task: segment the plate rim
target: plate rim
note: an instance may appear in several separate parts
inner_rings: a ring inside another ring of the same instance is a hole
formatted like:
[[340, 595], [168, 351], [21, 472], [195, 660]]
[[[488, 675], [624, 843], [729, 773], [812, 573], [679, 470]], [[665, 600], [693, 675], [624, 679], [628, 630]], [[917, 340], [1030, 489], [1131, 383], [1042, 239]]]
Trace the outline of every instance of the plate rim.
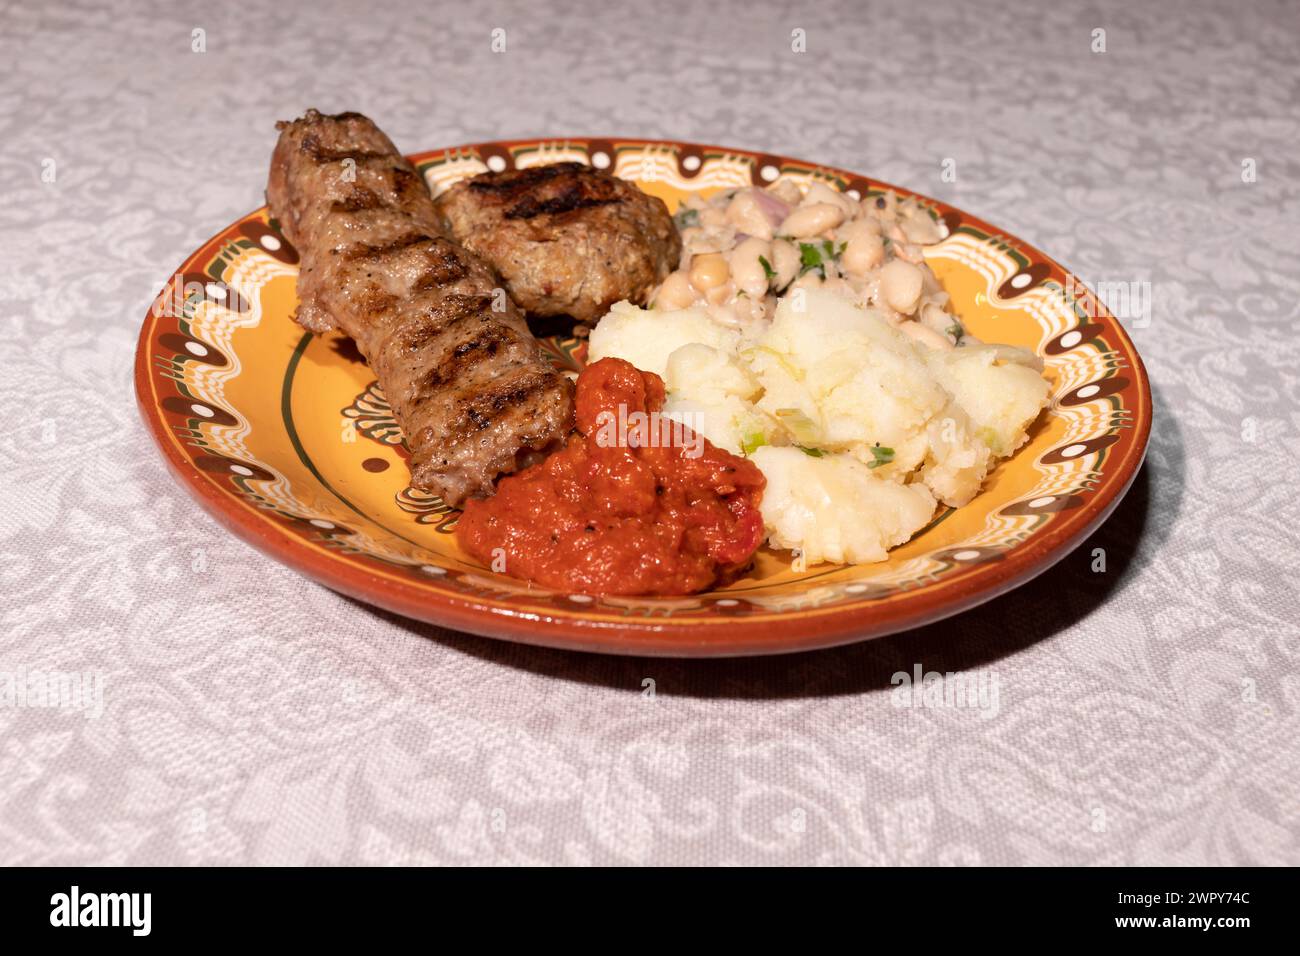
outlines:
[[[723, 618], [715, 621], [688, 618], [636, 617], [614, 620], [585, 617], [577, 607], [572, 615], [556, 615], [510, 606], [491, 598], [460, 596], [369, 572], [365, 567], [314, 547], [255, 514], [255, 510], [211, 481], [181, 453], [154, 397], [149, 344], [157, 319], [153, 307], [155, 295], [137, 338], [133, 378], [138, 410], [169, 471], [203, 509], [229, 531], [264, 554], [322, 584], [355, 599], [413, 619], [482, 636], [554, 648], [623, 655], [677, 657], [729, 657], [780, 654], [817, 649], [881, 637], [951, 617], [1000, 596], [1045, 572], [1074, 550], [1110, 516], [1131, 487], [1144, 460], [1154, 419], [1154, 403], [1146, 368], [1127, 328], [1101, 303], [1100, 315], [1114, 327], [1132, 358], [1130, 368], [1139, 401], [1133, 415], [1134, 438], [1122, 460], [1108, 462], [1104, 484], [1092, 492], [1082, 508], [1081, 522], [1052, 522], [994, 562], [972, 565], [908, 600], [857, 603], [759, 618]], [[636, 137], [572, 136], [495, 140], [424, 150], [406, 155], [416, 166], [448, 154], [542, 144], [573, 145], [600, 143], [659, 146], [751, 158], [758, 162], [790, 163], [909, 195], [959, 215], [962, 223], [1011, 240], [1018, 251], [1074, 275], [1042, 250], [944, 201], [855, 172], [776, 154], [720, 145]], [[182, 266], [203, 256], [233, 228], [266, 210], [265, 204], [233, 220], [185, 256]]]

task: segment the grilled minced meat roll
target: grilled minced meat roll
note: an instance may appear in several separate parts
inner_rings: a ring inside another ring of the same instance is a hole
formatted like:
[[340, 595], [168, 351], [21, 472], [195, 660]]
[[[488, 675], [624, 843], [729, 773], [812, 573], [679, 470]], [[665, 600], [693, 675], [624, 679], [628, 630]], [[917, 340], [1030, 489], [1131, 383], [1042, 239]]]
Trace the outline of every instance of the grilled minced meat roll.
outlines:
[[443, 234], [431, 197], [414, 168], [370, 120], [356, 112], [329, 116], [310, 109], [301, 119], [276, 124], [281, 133], [273, 155], [267, 191], [270, 210], [300, 254], [298, 323], [316, 333], [338, 329], [354, 340], [376, 376], [405, 435], [411, 455], [412, 484], [457, 507], [466, 497], [491, 495], [495, 478], [532, 463], [563, 444], [572, 424], [572, 385], [545, 358], [518, 308], [500, 289], [500, 282], [489, 265]]
[[640, 190], [636, 185], [580, 163], [568, 162], [484, 174], [456, 183], [435, 201], [452, 237], [489, 262], [503, 278], [511, 297], [533, 317], [566, 315], [592, 326], [620, 299], [644, 305], [650, 292], [677, 267], [682, 249], [679, 234], [663, 201]]

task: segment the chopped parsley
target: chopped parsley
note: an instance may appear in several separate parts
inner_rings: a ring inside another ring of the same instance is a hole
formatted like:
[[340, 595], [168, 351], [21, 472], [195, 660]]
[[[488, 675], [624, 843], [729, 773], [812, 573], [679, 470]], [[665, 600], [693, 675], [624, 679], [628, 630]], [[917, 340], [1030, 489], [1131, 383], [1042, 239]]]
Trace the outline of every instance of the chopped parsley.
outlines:
[[818, 458], [823, 457], [828, 453], [821, 449], [807, 447], [796, 445], [803, 453], [811, 457]]
[[821, 253], [816, 245], [808, 243], [800, 243], [801, 263], [800, 275], [815, 269], [823, 269], [823, 264]]
[[678, 210], [674, 217], [674, 224], [680, 230], [695, 227], [699, 225], [700, 218], [698, 210], [691, 208], [683, 207]]
[[965, 333], [963, 326], [959, 323], [955, 323], [946, 329], [947, 334], [954, 339], [956, 344], [960, 344]]
[[871, 447], [871, 451], [875, 460], [867, 465], [870, 468], [876, 468], [891, 463], [894, 459], [895, 453], [894, 449], [877, 445]]
[[759, 255], [758, 260], [764, 271], [766, 277], [769, 283], [778, 275], [766, 258], [766, 257]]
[[820, 243], [813, 243], [799, 242], [801, 261], [800, 276], [816, 269], [825, 278], [825, 265], [837, 259], [843, 252], [846, 244], [842, 243], [837, 247], [831, 240], [825, 240]]

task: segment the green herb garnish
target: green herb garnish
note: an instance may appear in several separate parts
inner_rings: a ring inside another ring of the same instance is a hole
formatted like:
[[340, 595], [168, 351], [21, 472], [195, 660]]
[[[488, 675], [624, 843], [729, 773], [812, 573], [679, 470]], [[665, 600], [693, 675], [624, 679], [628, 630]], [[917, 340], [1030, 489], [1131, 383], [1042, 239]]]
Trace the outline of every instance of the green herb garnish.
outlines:
[[894, 460], [895, 454], [894, 448], [882, 447], [878, 444], [871, 447], [872, 454], [875, 460], [867, 465], [873, 469], [890, 463]]
[[807, 447], [796, 445], [803, 453], [811, 457], [818, 458], [824, 457], [827, 453], [827, 452], [821, 449]]
[[678, 210], [674, 217], [674, 222], [677, 228], [681, 230], [698, 226], [700, 218], [698, 210], [692, 208], [684, 207]]
[[960, 323], [955, 323], [946, 329], [947, 334], [954, 339], [956, 344], [960, 344], [961, 341], [965, 333], [964, 329]]
[[765, 257], [760, 255], [758, 260], [764, 271], [766, 277], [769, 283], [778, 275]]
[[800, 276], [814, 269], [823, 270], [824, 275], [823, 261], [821, 252], [816, 245], [809, 243], [800, 243], [801, 265]]
[[846, 243], [842, 244], [837, 248], [834, 243], [829, 240], [824, 240], [820, 244], [803, 242], [799, 243], [801, 262], [800, 276], [816, 269], [825, 278], [825, 265], [837, 259], [843, 253]]

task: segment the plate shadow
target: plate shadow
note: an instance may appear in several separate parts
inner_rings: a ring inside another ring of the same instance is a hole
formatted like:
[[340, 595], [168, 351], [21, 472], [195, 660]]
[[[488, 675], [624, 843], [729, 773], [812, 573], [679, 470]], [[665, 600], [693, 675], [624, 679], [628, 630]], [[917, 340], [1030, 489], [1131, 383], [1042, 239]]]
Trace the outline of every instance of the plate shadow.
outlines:
[[[829, 649], [766, 657], [709, 659], [675, 659], [613, 656], [542, 648], [474, 636], [415, 621], [348, 598], [352, 603], [408, 632], [433, 640], [459, 653], [531, 673], [639, 694], [645, 677], [654, 677], [658, 693], [701, 699], [791, 699], [847, 695], [891, 688], [891, 676], [921, 664], [926, 671], [948, 672], [984, 668], [1083, 621], [1112, 596], [1128, 586], [1138, 570], [1150, 563], [1171, 531], [1182, 502], [1185, 479], [1185, 447], [1175, 418], [1157, 411], [1147, 458], [1122, 502], [1103, 525], [1054, 566], [1015, 590], [952, 618], [890, 636]], [[1093, 571], [1095, 548], [1105, 550], [1105, 572]]]

